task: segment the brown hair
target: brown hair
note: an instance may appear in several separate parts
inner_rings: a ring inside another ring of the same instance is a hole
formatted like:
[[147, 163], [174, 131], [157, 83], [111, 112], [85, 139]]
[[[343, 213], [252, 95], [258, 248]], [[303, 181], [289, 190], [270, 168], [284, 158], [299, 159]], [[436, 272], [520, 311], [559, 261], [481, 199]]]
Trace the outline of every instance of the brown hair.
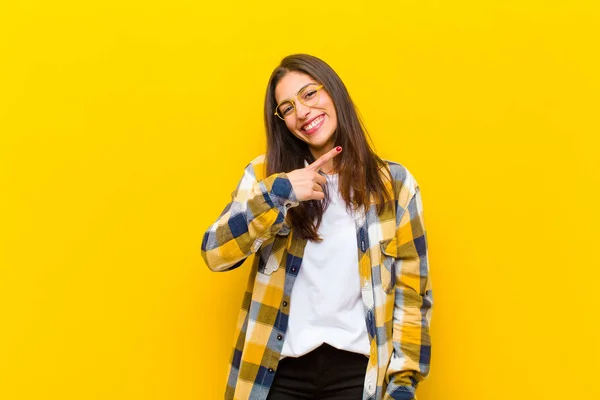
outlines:
[[[306, 143], [295, 137], [287, 128], [284, 121], [274, 115], [276, 106], [275, 89], [279, 81], [290, 71], [297, 71], [308, 75], [324, 86], [333, 101], [337, 116], [337, 128], [333, 135], [334, 146], [342, 146], [343, 152], [334, 158], [335, 167], [339, 172], [339, 184], [340, 192], [348, 208], [357, 208], [362, 205], [368, 211], [372, 194], [378, 200], [377, 212], [382, 213], [384, 203], [390, 199], [379, 171], [385, 164], [374, 152], [369, 144], [370, 139], [344, 84], [338, 75], [327, 63], [316, 57], [305, 54], [296, 54], [285, 57], [271, 75], [266, 92], [264, 114], [267, 138], [267, 148], [266, 163], [268, 175], [304, 168], [304, 160], [312, 163], [315, 159]], [[289, 210], [287, 216], [288, 222], [293, 230], [305, 238], [314, 241], [321, 241], [317, 232], [324, 212], [329, 202], [329, 195], [325, 189], [325, 199], [321, 201], [313, 200], [301, 202], [299, 206]]]

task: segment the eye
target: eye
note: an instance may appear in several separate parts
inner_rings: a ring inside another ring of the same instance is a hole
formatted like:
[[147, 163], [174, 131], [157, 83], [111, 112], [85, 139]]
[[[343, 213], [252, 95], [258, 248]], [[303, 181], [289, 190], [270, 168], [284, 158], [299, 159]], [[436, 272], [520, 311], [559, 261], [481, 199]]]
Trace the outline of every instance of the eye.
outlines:
[[281, 104], [279, 107], [279, 113], [283, 116], [291, 115], [293, 113], [294, 109], [293, 105], [289, 102], [288, 102]]
[[316, 95], [317, 91], [313, 89], [310, 89], [305, 93], [303, 98], [306, 100], [308, 100], [312, 98]]

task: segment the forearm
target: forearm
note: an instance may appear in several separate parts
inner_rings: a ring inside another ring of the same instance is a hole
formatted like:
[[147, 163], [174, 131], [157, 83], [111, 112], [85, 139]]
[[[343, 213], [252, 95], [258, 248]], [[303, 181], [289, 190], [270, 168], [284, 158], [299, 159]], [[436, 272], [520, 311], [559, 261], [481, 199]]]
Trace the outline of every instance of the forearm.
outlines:
[[251, 175], [246, 174], [240, 183], [230, 202], [221, 215], [207, 230], [204, 236], [202, 246], [202, 255], [208, 267], [214, 271], [226, 271], [241, 265], [244, 259], [257, 251], [262, 243], [278, 233], [283, 225], [288, 209], [298, 204], [290, 182], [284, 173], [272, 175], [260, 181], [252, 181]]
[[431, 347], [429, 328], [430, 324], [430, 313], [432, 304], [431, 291], [427, 291], [421, 298], [422, 303], [421, 307], [402, 307], [402, 311], [396, 309], [393, 328], [393, 352], [387, 371], [388, 385], [384, 399], [407, 400], [413, 398], [418, 384], [428, 376], [430, 367]]

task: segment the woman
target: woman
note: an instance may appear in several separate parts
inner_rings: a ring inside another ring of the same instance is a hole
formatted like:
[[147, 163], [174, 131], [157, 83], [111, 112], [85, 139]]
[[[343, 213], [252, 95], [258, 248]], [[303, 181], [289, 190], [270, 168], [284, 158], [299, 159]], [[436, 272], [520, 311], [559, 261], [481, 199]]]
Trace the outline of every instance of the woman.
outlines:
[[300, 54], [286, 57], [273, 72], [268, 84], [265, 102], [265, 120], [267, 135], [267, 153], [250, 162], [230, 202], [216, 222], [207, 229], [202, 244], [202, 255], [211, 271], [227, 271], [240, 266], [248, 256], [255, 254], [237, 326], [236, 339], [225, 398], [282, 400], [301, 399], [414, 399], [417, 385], [428, 374], [430, 357], [429, 329], [432, 301], [420, 191], [414, 177], [401, 164], [381, 160], [368, 145], [367, 136], [344, 84], [330, 66], [316, 57]]

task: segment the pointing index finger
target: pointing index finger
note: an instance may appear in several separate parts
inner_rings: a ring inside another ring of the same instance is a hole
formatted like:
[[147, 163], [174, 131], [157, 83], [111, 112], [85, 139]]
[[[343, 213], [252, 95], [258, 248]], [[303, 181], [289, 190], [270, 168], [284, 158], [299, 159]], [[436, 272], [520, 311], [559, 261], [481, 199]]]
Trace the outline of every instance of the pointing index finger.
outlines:
[[342, 147], [338, 146], [326, 153], [320, 157], [307, 167], [309, 169], [313, 170], [318, 171], [332, 159], [342, 151]]

